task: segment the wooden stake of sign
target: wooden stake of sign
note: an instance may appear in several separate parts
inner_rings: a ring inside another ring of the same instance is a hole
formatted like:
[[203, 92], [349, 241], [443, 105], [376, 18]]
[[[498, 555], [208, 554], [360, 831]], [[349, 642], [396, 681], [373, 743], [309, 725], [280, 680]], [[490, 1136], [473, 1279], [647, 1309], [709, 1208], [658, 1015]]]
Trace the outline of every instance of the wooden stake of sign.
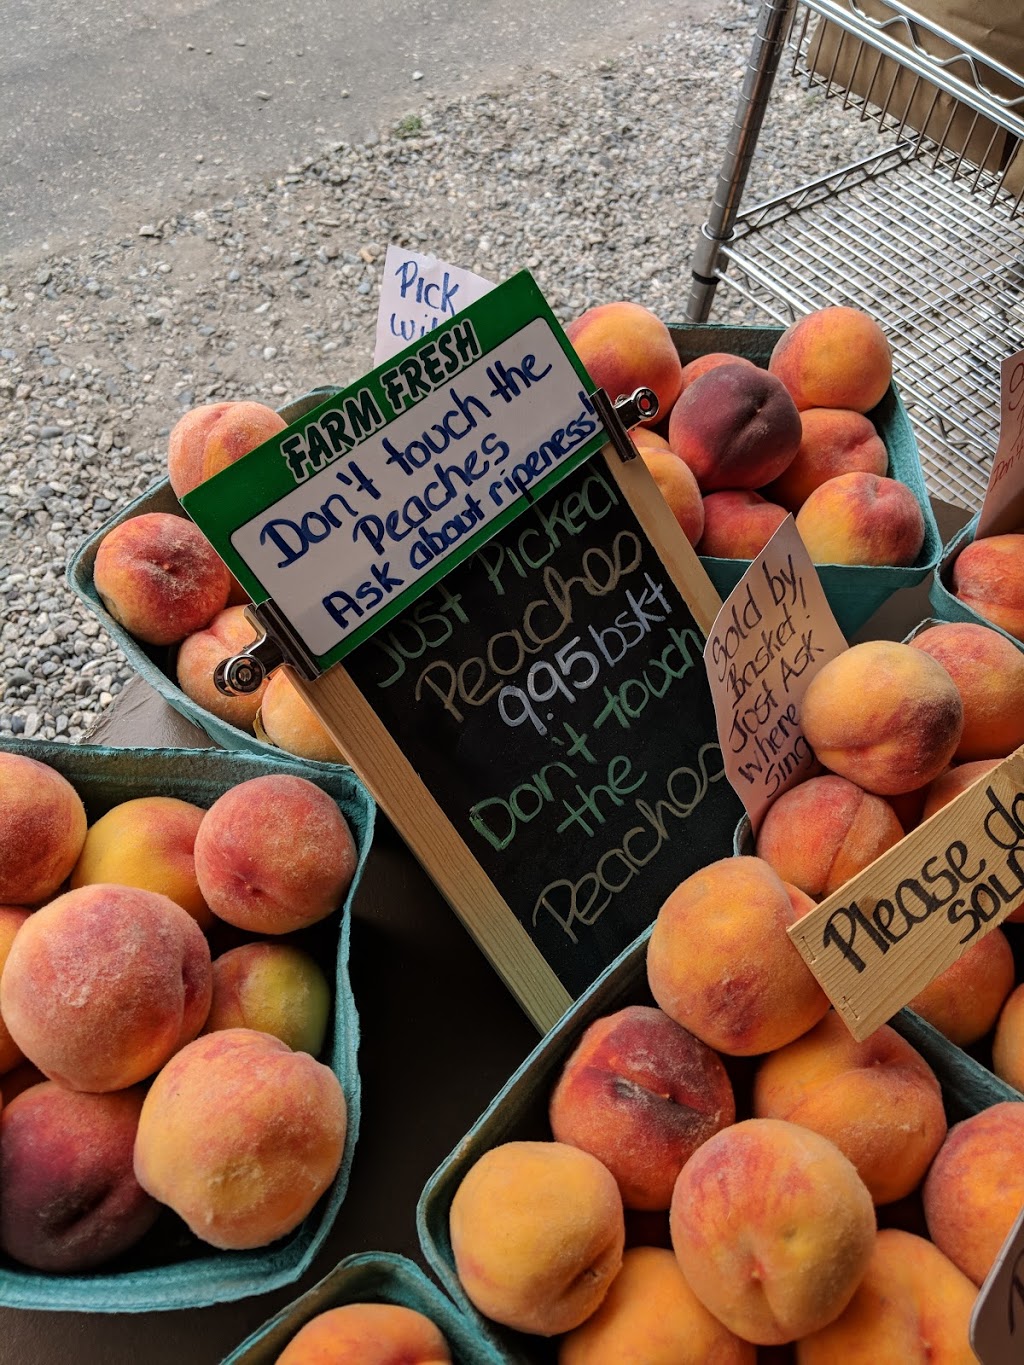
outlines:
[[1022, 1210], [1008, 1236], [979, 1292], [970, 1322], [970, 1340], [972, 1348], [982, 1365], [1019, 1365], [1024, 1358], [1024, 1210]]
[[856, 1039], [864, 1040], [1024, 901], [1024, 750], [1019, 749], [792, 926], [788, 934]]

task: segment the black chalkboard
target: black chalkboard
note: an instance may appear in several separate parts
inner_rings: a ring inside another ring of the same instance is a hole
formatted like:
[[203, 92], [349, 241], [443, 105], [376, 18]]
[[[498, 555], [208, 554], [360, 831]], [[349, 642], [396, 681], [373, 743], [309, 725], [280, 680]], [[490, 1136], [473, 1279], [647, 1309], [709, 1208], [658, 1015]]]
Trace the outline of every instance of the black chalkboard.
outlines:
[[729, 855], [741, 805], [725, 778], [702, 653], [703, 639], [693, 616], [601, 458], [593, 458], [345, 660], [351, 678], [571, 996], [576, 997], [651, 921], [674, 886], [699, 866]]

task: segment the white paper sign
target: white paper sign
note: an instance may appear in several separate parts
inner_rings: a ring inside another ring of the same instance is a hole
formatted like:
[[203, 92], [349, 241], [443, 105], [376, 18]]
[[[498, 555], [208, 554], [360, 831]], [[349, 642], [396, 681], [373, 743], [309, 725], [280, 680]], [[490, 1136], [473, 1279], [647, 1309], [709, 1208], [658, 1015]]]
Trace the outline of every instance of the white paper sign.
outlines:
[[419, 339], [489, 292], [494, 287], [493, 283], [467, 270], [449, 264], [431, 255], [425, 255], [390, 244], [386, 253], [378, 314], [373, 365], [377, 367], [410, 344]]
[[1001, 367], [1001, 399], [1000, 432], [987, 490], [979, 518], [975, 539], [1017, 531], [1024, 527], [1024, 350], [1004, 360]]

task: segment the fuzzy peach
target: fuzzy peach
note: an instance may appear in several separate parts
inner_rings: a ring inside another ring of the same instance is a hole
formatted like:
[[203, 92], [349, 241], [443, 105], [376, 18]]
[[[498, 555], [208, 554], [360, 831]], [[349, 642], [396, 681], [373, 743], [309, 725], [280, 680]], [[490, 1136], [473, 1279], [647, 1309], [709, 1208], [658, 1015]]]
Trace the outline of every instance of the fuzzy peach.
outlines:
[[245, 608], [241, 605], [226, 608], [213, 618], [207, 628], [188, 636], [179, 647], [176, 665], [176, 675], [179, 686], [196, 704], [223, 720], [243, 730], [251, 732], [256, 714], [260, 707], [267, 685], [266, 679], [258, 690], [250, 694], [230, 697], [223, 694], [214, 686], [214, 672], [222, 661], [245, 650], [256, 638], [256, 632], [244, 615]]
[[700, 1144], [736, 1118], [731, 1082], [720, 1060], [712, 1050], [658, 1009], [635, 1005], [598, 1020], [589, 1027], [566, 1063], [550, 1100], [549, 1117], [554, 1138], [592, 1153], [613, 1173], [626, 1208], [654, 1210], [669, 1208], [674, 1182], [686, 1161]]
[[688, 466], [670, 450], [641, 449], [641, 457], [690, 544], [696, 546], [704, 530], [705, 520], [704, 506], [696, 480]]
[[[29, 912], [21, 907], [0, 905], [0, 972], [1, 974], [17, 932], [29, 916]], [[0, 1014], [0, 1075], [5, 1075], [23, 1061], [23, 1054], [14, 1042]]]
[[669, 421], [668, 438], [672, 448], [693, 472], [703, 493], [734, 489], [753, 489], [778, 478], [794, 457], [800, 442], [800, 418], [784, 386], [766, 371], [744, 363], [717, 366], [690, 385], [673, 408]]
[[1024, 1093], [1024, 984], [1015, 987], [1004, 1002], [996, 1026], [992, 1047], [993, 1070], [1003, 1081]]
[[892, 354], [884, 332], [868, 314], [848, 306], [831, 306], [811, 313], [795, 321], [776, 342], [769, 363], [769, 370], [783, 382], [800, 410], [819, 407], [848, 409], [865, 414], [879, 403], [889, 388], [892, 375]]
[[640, 1245], [625, 1252], [621, 1269], [599, 1309], [563, 1339], [559, 1346], [558, 1365], [710, 1365], [756, 1365], [756, 1347], [737, 1338], [706, 1309], [689, 1286], [672, 1251]]
[[141, 1087], [101, 1095], [76, 1093], [49, 1081], [31, 1088], [6, 1105], [0, 1120], [0, 1182], [4, 1191], [0, 1207], [0, 1247], [12, 1258], [39, 1271], [70, 1272], [88, 1270], [129, 1249], [148, 1231], [158, 1217], [158, 1205], [140, 1187], [133, 1173], [132, 1154], [143, 1098]]
[[935, 1245], [978, 1286], [982, 1284], [1024, 1203], [1024, 1103], [1008, 1101], [991, 1106], [954, 1126], [936, 1157], [923, 1186], [923, 1201], [929, 1234]]
[[980, 615], [1018, 639], [1024, 641], [1024, 533], [1009, 533], [988, 537], [970, 544], [960, 551], [953, 565], [952, 575], [953, 589], [956, 596]]
[[1001, 929], [996, 928], [968, 947], [957, 960], [939, 974], [909, 1002], [909, 1007], [956, 1045], [965, 1047], [979, 1040], [994, 1026], [1004, 1002], [1014, 986], [1015, 974], [1013, 954], [1008, 939]]
[[318, 716], [311, 709], [291, 680], [286, 669], [281, 668], [271, 674], [263, 694], [259, 717], [263, 730], [270, 742], [289, 753], [310, 760], [322, 762], [344, 762], [343, 755]]
[[785, 884], [766, 862], [749, 856], [720, 860], [695, 872], [672, 893], [661, 907], [648, 945], [647, 978], [656, 1003], [673, 1019], [713, 1048], [731, 1055], [751, 1055], [777, 1048], [806, 1032], [825, 1015], [829, 1002], [785, 932], [789, 926], [814, 907], [809, 897]]
[[999, 765], [998, 758], [960, 764], [944, 771], [930, 783], [926, 791], [921, 818], [927, 819], [960, 795], [987, 773]]
[[963, 727], [963, 704], [955, 685], [944, 668], [922, 651], [897, 642], [874, 640], [854, 645], [823, 666], [810, 683], [799, 707], [804, 734], [819, 760], [829, 769], [877, 795], [896, 795], [917, 789], [933, 780], [948, 764], [959, 743]]
[[689, 1284], [703, 1304], [737, 1336], [760, 1345], [783, 1344], [828, 1325], [847, 1307], [867, 1266], [875, 1243], [875, 1213], [869, 1192], [853, 1166], [834, 1144], [808, 1129], [775, 1119], [751, 1119], [727, 1128], [705, 1143], [684, 1167], [673, 1193], [671, 1224], [673, 1248]]
[[143, 1105], [134, 1152], [134, 1171], [143, 1188], [175, 1211], [201, 1240], [222, 1249], [246, 1249], [265, 1245], [295, 1228], [330, 1186], [340, 1166], [346, 1136], [347, 1108], [339, 1080], [329, 1068], [266, 1034], [247, 1029], [231, 1029], [200, 1037], [178, 1052], [153, 1081]]
[[830, 479], [809, 494], [796, 515], [797, 530], [815, 564], [834, 564], [880, 566], [910, 566], [917, 560], [925, 540], [924, 516], [913, 492], [898, 480], [855, 471]]
[[698, 379], [712, 370], [727, 364], [744, 364], [753, 366], [753, 362], [744, 357], [723, 352], [712, 352], [699, 357], [683, 365], [681, 393]]
[[236, 784], [216, 800], [204, 818], [195, 843], [196, 872], [201, 890], [214, 914], [237, 927], [257, 933], [280, 934], [309, 926], [340, 907], [354, 875], [358, 855], [349, 826], [334, 800], [308, 779], [285, 774], [270, 774]]
[[755, 1081], [753, 1105], [755, 1117], [781, 1119], [807, 1127], [829, 1139], [853, 1163], [876, 1204], [890, 1203], [916, 1190], [945, 1137], [947, 1128], [940, 1085], [930, 1067], [913, 1047], [891, 1028], [883, 1026], [862, 1042], [855, 1041], [840, 1016], [831, 1010], [811, 1031], [762, 1060]]
[[912, 644], [935, 658], [949, 672], [962, 698], [965, 718], [964, 729], [953, 761], [962, 762], [1005, 757], [1024, 743], [1024, 653], [997, 631], [975, 623], [944, 623], [926, 629], [914, 637]]
[[194, 842], [205, 812], [201, 807], [177, 798], [153, 796], [131, 799], [110, 809], [89, 827], [83, 848], [71, 876], [71, 889], [98, 883], [113, 883], [158, 892], [176, 902], [206, 931], [214, 920], [199, 889], [194, 862]]
[[456, 1269], [464, 1291], [477, 1309], [495, 1321], [518, 1330], [549, 1336], [574, 1329], [599, 1307], [621, 1265], [624, 1240], [623, 1207], [614, 1177], [593, 1155], [559, 1142], [512, 1141], [487, 1151], [464, 1175], [450, 1206], [450, 1235]]
[[709, 494], [704, 499], [704, 532], [697, 546], [699, 555], [748, 560], [760, 554], [788, 515], [785, 509], [750, 490], [727, 490]]
[[0, 1010], [17, 1047], [50, 1078], [72, 1089], [101, 1092], [125, 1088], [152, 1074], [178, 1049], [197, 1034], [208, 1013], [211, 995], [211, 964], [207, 942], [194, 920], [169, 898], [144, 890], [100, 884], [69, 891], [33, 914], [17, 932], [0, 979]]
[[633, 302], [618, 301], [589, 309], [566, 327], [567, 337], [595, 383], [606, 390], [612, 401], [645, 385], [655, 392], [659, 404], [658, 415], [650, 421], [665, 417], [680, 393], [682, 366], [667, 326], [646, 308]]
[[319, 1313], [302, 1327], [276, 1359], [276, 1365], [451, 1365], [452, 1359], [442, 1333], [427, 1317], [415, 1310], [397, 1304], [381, 1303], [351, 1303]]
[[82, 801], [70, 783], [52, 767], [26, 756], [0, 751], [0, 903], [32, 906], [52, 896], [71, 873], [86, 837], [87, 819]]
[[835, 408], [810, 408], [801, 412], [801, 441], [795, 457], [783, 474], [765, 489], [766, 497], [796, 513], [813, 491], [829, 480], [843, 474], [857, 471], [884, 477], [888, 469], [888, 453], [872, 422], [861, 413]]
[[641, 426], [631, 429], [630, 434], [633, 443], [640, 452], [655, 450], [669, 451], [671, 448], [666, 438], [648, 427]]
[[243, 1027], [273, 1035], [293, 1050], [317, 1056], [322, 1049], [328, 1023], [331, 995], [325, 975], [314, 959], [292, 944], [277, 942], [259, 942], [240, 945], [214, 960], [212, 1004], [202, 1033]]
[[202, 405], [186, 412], [172, 428], [169, 439], [168, 460], [169, 479], [174, 492], [180, 499], [199, 484], [285, 429], [286, 423], [274, 410], [258, 402], [234, 401]]

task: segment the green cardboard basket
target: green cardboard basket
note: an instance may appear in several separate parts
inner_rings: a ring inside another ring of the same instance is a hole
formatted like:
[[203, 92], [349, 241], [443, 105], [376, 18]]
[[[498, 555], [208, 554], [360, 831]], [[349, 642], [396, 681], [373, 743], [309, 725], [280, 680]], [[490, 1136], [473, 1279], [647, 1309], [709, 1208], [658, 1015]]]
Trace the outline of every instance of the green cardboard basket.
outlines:
[[346, 1258], [311, 1289], [264, 1324], [226, 1358], [222, 1365], [272, 1365], [301, 1327], [326, 1310], [357, 1302], [392, 1304], [410, 1308], [430, 1318], [446, 1338], [455, 1365], [502, 1365], [505, 1358], [426, 1276], [420, 1268], [403, 1256], [371, 1252]]
[[944, 546], [929, 589], [929, 597], [937, 618], [944, 622], [980, 624], [995, 630], [1004, 635], [1020, 650], [1024, 651], [1024, 642], [981, 615], [954, 595], [952, 588], [952, 566], [959, 552], [973, 542], [980, 514], [976, 514], [968, 524]]
[[[817, 566], [823, 589], [842, 632], [849, 638], [897, 590], [917, 585], [933, 572], [941, 554], [941, 541], [923, 477], [916, 440], [909, 419], [894, 383], [880, 403], [867, 415], [875, 425], [889, 453], [888, 475], [907, 485], [915, 495], [925, 520], [925, 541], [913, 566], [903, 567], [824, 564]], [[672, 323], [668, 326], [683, 364], [705, 354], [720, 351], [742, 356], [765, 369], [771, 352], [783, 329], [777, 326], [745, 327], [728, 325]], [[701, 561], [723, 600], [729, 595], [749, 565], [749, 561], [701, 556]]]
[[[341, 1082], [348, 1112], [348, 1127], [341, 1166], [333, 1184], [294, 1232], [262, 1249], [224, 1252], [199, 1241], [170, 1210], [162, 1210], [155, 1227], [129, 1251], [91, 1272], [62, 1275], [34, 1271], [0, 1255], [0, 1306], [22, 1309], [116, 1313], [196, 1308], [267, 1292], [292, 1284], [309, 1267], [331, 1227], [344, 1198], [360, 1123], [360, 1085], [357, 1061], [359, 1025], [348, 973], [351, 905], [371, 843], [375, 805], [352, 771], [336, 766], [229, 753], [221, 750], [121, 749], [13, 739], [0, 744], [4, 752], [24, 755], [55, 768], [76, 788], [85, 805], [90, 824], [110, 808], [126, 800], [149, 795], [173, 796], [207, 808], [226, 790], [250, 778], [276, 773], [302, 776], [316, 783], [335, 800], [353, 832], [358, 852], [357, 870], [341, 911], [289, 939], [316, 957], [334, 982], [334, 1011], [324, 1057]], [[238, 941], [237, 932], [225, 927], [226, 944]]]

